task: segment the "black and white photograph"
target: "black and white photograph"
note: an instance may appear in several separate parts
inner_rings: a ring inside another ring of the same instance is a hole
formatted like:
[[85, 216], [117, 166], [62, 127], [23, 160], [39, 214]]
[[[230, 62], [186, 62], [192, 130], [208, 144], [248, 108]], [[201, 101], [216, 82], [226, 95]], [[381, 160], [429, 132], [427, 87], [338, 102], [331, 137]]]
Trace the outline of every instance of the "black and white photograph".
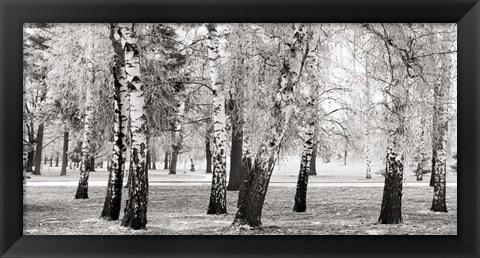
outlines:
[[457, 23], [23, 23], [23, 173], [23, 190], [23, 235], [457, 235]]

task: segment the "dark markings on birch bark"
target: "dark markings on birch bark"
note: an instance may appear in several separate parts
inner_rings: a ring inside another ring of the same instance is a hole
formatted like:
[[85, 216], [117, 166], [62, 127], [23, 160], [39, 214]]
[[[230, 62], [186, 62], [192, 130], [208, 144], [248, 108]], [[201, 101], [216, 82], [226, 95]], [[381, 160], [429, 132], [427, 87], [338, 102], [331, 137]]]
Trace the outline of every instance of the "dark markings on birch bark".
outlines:
[[397, 224], [402, 222], [401, 205], [402, 192], [403, 170], [403, 165], [402, 161], [398, 160], [398, 154], [391, 152], [387, 154], [386, 163], [386, 169], [384, 191], [382, 202], [380, 217], [379, 216], [378, 222], [382, 224]]
[[137, 44], [138, 39], [134, 30], [134, 24], [127, 24], [123, 25], [119, 25], [121, 34], [123, 38], [122, 43], [125, 55], [125, 70], [130, 97], [131, 140], [130, 164], [129, 179], [128, 196], [121, 225], [135, 229], [145, 229], [147, 222], [148, 190], [148, 169], [146, 160], [147, 150], [147, 137], [148, 133], [146, 124], [145, 109], [145, 101], [141, 77], [140, 60], [140, 50]]
[[447, 147], [448, 139], [447, 141], [448, 123], [448, 96], [450, 81], [449, 76], [448, 60], [444, 57], [440, 57], [440, 63], [445, 73], [439, 82], [434, 84], [434, 118], [433, 129], [434, 133], [433, 144], [433, 168], [432, 172], [433, 182], [433, 197], [431, 210], [437, 212], [447, 212], [446, 199], [446, 189]]
[[113, 69], [114, 85], [114, 102], [115, 106], [114, 129], [114, 143], [111, 158], [108, 166], [109, 174], [109, 178], [106, 191], [106, 195], [102, 212], [101, 217], [107, 220], [115, 220], [119, 219], [121, 208], [122, 191], [124, 175], [126, 155], [127, 148], [126, 143], [126, 138], [128, 133], [127, 128], [129, 108], [125, 66], [125, 58], [120, 31], [117, 23], [111, 23], [110, 28], [111, 32], [110, 37], [114, 51], [114, 65]]
[[275, 119], [272, 125], [270, 134], [261, 144], [255, 158], [251, 175], [247, 176], [245, 195], [234, 219], [233, 225], [248, 225], [252, 227], [261, 227], [261, 215], [271, 175], [278, 156], [285, 132], [286, 127], [289, 121], [292, 108], [291, 104], [293, 97], [294, 84], [298, 82], [308, 51], [308, 41], [304, 38], [308, 34], [302, 24], [296, 24], [292, 39], [288, 45], [289, 49], [290, 59], [283, 60], [282, 67], [278, 83], [278, 90], [274, 106], [272, 110], [272, 115]]
[[210, 72], [210, 81], [213, 92], [213, 115], [212, 119], [213, 123], [213, 170], [210, 200], [207, 211], [207, 214], [227, 214], [226, 197], [226, 125], [225, 102], [225, 97], [222, 92], [221, 85], [218, 79], [218, 67], [217, 60], [219, 57], [219, 44], [218, 33], [214, 24], [206, 24], [208, 31], [207, 48]]

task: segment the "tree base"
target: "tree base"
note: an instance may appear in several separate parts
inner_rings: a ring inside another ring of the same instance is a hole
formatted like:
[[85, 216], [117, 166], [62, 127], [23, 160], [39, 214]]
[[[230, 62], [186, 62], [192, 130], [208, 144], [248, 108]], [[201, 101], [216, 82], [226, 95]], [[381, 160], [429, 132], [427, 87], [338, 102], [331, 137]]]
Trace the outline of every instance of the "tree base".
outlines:
[[78, 194], [78, 192], [75, 196], [75, 199], [89, 199], [88, 194]]
[[440, 212], [447, 213], [448, 211], [446, 205], [438, 205], [432, 204], [432, 208], [431, 206], [430, 211], [435, 212]]

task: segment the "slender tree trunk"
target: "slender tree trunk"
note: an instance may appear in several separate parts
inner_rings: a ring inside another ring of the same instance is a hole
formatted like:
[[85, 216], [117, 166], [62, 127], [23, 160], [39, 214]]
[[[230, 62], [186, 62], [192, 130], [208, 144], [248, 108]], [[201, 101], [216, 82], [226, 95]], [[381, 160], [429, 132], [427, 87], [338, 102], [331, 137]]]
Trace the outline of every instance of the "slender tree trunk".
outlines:
[[366, 85], [365, 90], [366, 105], [364, 113], [364, 122], [366, 126], [365, 140], [366, 144], [365, 148], [366, 164], [366, 179], [370, 179], [372, 178], [371, 173], [371, 164], [372, 156], [371, 158], [372, 141], [370, 132], [371, 128], [370, 120], [371, 114], [371, 108], [372, 108], [370, 88], [368, 68], [369, 68], [368, 58], [365, 58], [365, 81]]
[[208, 34], [208, 38], [207, 42], [210, 74], [211, 87], [213, 91], [213, 146], [213, 171], [210, 201], [207, 214], [227, 214], [226, 197], [226, 132], [225, 97], [221, 91], [220, 84], [218, 80], [218, 73], [217, 60], [219, 57], [219, 40], [215, 24], [207, 24]]
[[151, 149], [150, 147], [151, 151], [151, 156], [150, 154], [151, 162], [151, 168], [152, 170], [156, 170], [156, 153], [155, 142], [155, 138], [150, 139], [152, 140]]
[[170, 151], [168, 150], [165, 151], [164, 164], [164, 169], [169, 169], [169, 155]]
[[60, 176], [66, 176], [67, 174], [66, 172], [68, 160], [67, 152], [68, 152], [69, 133], [68, 129], [65, 128], [63, 140], [62, 160], [61, 171]]
[[236, 214], [233, 225], [248, 225], [252, 227], [257, 227], [261, 226], [261, 214], [271, 175], [272, 174], [289, 121], [292, 110], [293, 89], [299, 78], [308, 52], [308, 38], [312, 35], [308, 31], [308, 35], [303, 25], [295, 24], [295, 30], [291, 41], [288, 45], [290, 48], [288, 53], [291, 57], [283, 62], [278, 85], [278, 89], [272, 114], [275, 119], [269, 132], [271, 132], [261, 144], [255, 158], [252, 172], [247, 177], [245, 195], [242, 202]]
[[210, 140], [209, 142], [208, 136], [205, 144], [206, 156], [206, 173], [212, 173], [212, 154], [210, 144]]
[[58, 153], [57, 153], [55, 161], [55, 167], [58, 167], [59, 165], [59, 158], [60, 160]]
[[119, 219], [121, 206], [122, 193], [127, 147], [127, 140], [128, 128], [127, 128], [129, 113], [130, 113], [127, 80], [127, 76], [125, 70], [125, 56], [122, 44], [122, 37], [118, 23], [112, 23], [110, 27], [111, 32], [110, 37], [114, 51], [114, 65], [113, 69], [114, 83], [114, 106], [115, 110], [114, 123], [114, 143], [111, 158], [108, 165], [109, 177], [106, 191], [106, 195], [102, 212], [101, 217], [107, 220], [115, 220]]
[[48, 159], [45, 155], [44, 160], [44, 164], [46, 167], [48, 160]]
[[91, 31], [88, 36], [88, 44], [87, 48], [85, 52], [85, 58], [87, 62], [87, 66], [90, 71], [88, 72], [88, 76], [86, 88], [86, 100], [85, 107], [84, 126], [82, 148], [82, 155], [80, 167], [80, 177], [75, 199], [88, 199], [88, 184], [89, 172], [93, 170], [94, 164], [92, 164], [92, 148], [91, 144], [93, 129], [93, 125], [94, 105], [92, 88], [95, 81], [94, 70], [93, 71], [94, 64], [93, 57], [94, 41], [93, 34]]
[[122, 225], [134, 229], [142, 229], [146, 227], [147, 221], [148, 185], [148, 170], [146, 162], [147, 148], [147, 129], [145, 115], [145, 104], [143, 88], [141, 79], [140, 58], [140, 49], [137, 44], [138, 39], [134, 30], [134, 24], [129, 24], [125, 26], [120, 26], [120, 31], [124, 38], [122, 44], [124, 48], [126, 73], [127, 80], [130, 97], [130, 112], [132, 137], [131, 142], [130, 167], [131, 181], [128, 190], [128, 198], [126, 203]]
[[372, 178], [371, 173], [371, 143], [370, 134], [367, 129], [366, 138], [366, 142], [367, 140], [366, 147], [366, 179], [370, 179]]
[[425, 129], [424, 124], [426, 122], [422, 111], [421, 127], [422, 127], [420, 134], [419, 145], [419, 147], [418, 160], [416, 172], [416, 180], [419, 181], [423, 181], [423, 177], [424, 165], [426, 160], [425, 141]]
[[[81, 172], [78, 186], [76, 194], [74, 199], [88, 199], [88, 183], [89, 173], [93, 168], [94, 164], [92, 164], [91, 153], [91, 139], [93, 128], [92, 120], [93, 118], [93, 98], [90, 86], [87, 86], [86, 103], [85, 122], [84, 127], [82, 147], [82, 157], [80, 167]], [[89, 81], [93, 83], [93, 80]]]
[[[315, 122], [313, 112], [309, 114], [309, 118], [308, 124], [304, 126], [303, 131], [305, 138], [302, 155], [299, 174], [298, 178], [294, 204], [293, 211], [298, 212], [306, 212], [306, 201], [308, 181], [309, 176], [310, 172], [310, 163], [312, 158], [312, 154], [314, 145], [313, 144], [315, 139], [314, 132], [314, 128]], [[315, 96], [311, 96], [311, 100], [307, 105], [307, 107], [313, 110], [315, 106]]]
[[34, 163], [35, 169], [33, 173], [35, 175], [41, 175], [41, 169], [42, 149], [43, 145], [44, 127], [44, 123], [40, 123], [38, 127], [36, 141], [35, 160], [35, 165]]
[[[446, 201], [446, 170], [448, 134], [447, 136], [448, 128], [448, 96], [450, 81], [448, 77], [449, 73], [446, 72], [444, 76], [442, 76], [441, 81], [434, 85], [434, 125], [433, 129], [434, 133], [433, 143], [435, 152], [433, 154], [433, 159], [434, 161], [432, 173], [433, 179], [433, 197], [431, 210], [437, 212], [447, 212]], [[447, 64], [446, 57], [442, 57], [443, 71], [450, 71], [450, 69], [445, 67]]]
[[[26, 168], [26, 172], [34, 172], [33, 168], [34, 164], [35, 154], [35, 148], [30, 148], [30, 151], [28, 151], [27, 162]], [[31, 146], [34, 146], [35, 142], [36, 142], [34, 134], [34, 126], [32, 122], [31, 122], [29, 126], [27, 128], [28, 136], [28, 140]]]

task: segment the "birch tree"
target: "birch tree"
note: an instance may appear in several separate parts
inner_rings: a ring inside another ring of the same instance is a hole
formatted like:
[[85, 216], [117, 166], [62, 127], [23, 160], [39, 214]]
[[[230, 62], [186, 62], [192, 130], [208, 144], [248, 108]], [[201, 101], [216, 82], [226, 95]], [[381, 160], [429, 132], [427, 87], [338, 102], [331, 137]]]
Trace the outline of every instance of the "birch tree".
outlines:
[[125, 60], [125, 70], [127, 85], [130, 97], [131, 141], [130, 166], [129, 177], [131, 181], [128, 187], [128, 196], [124, 211], [124, 216], [121, 224], [132, 229], [142, 229], [146, 227], [147, 221], [148, 185], [148, 175], [146, 158], [147, 154], [147, 130], [145, 116], [145, 104], [143, 87], [140, 66], [140, 55], [137, 34], [134, 24], [119, 24], [119, 29], [122, 36], [122, 46], [124, 50]]
[[210, 201], [207, 214], [227, 214], [226, 199], [226, 135], [225, 96], [219, 79], [218, 63], [219, 55], [219, 37], [216, 26], [215, 24], [207, 24], [208, 36], [207, 42], [208, 54], [208, 60], [210, 71], [210, 83], [213, 94], [213, 116], [212, 120], [213, 124], [213, 171]]
[[93, 35], [90, 31], [87, 38], [88, 41], [85, 52], [85, 59], [87, 72], [86, 91], [86, 102], [85, 107], [84, 126], [82, 148], [82, 156], [80, 168], [80, 177], [76, 194], [74, 199], [88, 199], [88, 183], [89, 173], [93, 168], [94, 164], [92, 164], [91, 155], [91, 142], [93, 126], [92, 123], [93, 115], [93, 108], [94, 102], [92, 94], [92, 87], [94, 83], [95, 79], [93, 68], [94, 64], [93, 56], [92, 52], [95, 46], [94, 41]]
[[123, 181], [124, 175], [127, 146], [126, 138], [128, 133], [127, 126], [129, 111], [129, 102], [125, 64], [125, 54], [122, 41], [124, 40], [117, 22], [110, 25], [110, 37], [114, 51], [114, 63], [113, 67], [114, 87], [114, 143], [109, 167], [109, 176], [104, 206], [100, 216], [108, 220], [116, 220], [119, 218], [121, 202]]
[[292, 110], [292, 102], [294, 89], [301, 75], [305, 59], [308, 52], [308, 38], [311, 36], [307, 26], [300, 24], [295, 24], [294, 29], [290, 37], [286, 44], [287, 48], [287, 56], [282, 63], [274, 106], [272, 110], [273, 123], [270, 127], [270, 134], [263, 140], [257, 153], [253, 164], [252, 171], [246, 178], [244, 196], [240, 198], [242, 202], [239, 206], [233, 224], [236, 225], [248, 225], [254, 227], [261, 226], [261, 214], [271, 175], [279, 153]]
[[450, 68], [448, 56], [440, 56], [437, 68], [444, 73], [434, 85], [434, 99], [433, 122], [433, 163], [432, 177], [434, 178], [433, 198], [431, 210], [437, 212], [447, 212], [446, 201], [446, 185], [447, 153], [447, 144], [448, 140], [447, 136], [448, 128], [448, 96], [450, 83]]

